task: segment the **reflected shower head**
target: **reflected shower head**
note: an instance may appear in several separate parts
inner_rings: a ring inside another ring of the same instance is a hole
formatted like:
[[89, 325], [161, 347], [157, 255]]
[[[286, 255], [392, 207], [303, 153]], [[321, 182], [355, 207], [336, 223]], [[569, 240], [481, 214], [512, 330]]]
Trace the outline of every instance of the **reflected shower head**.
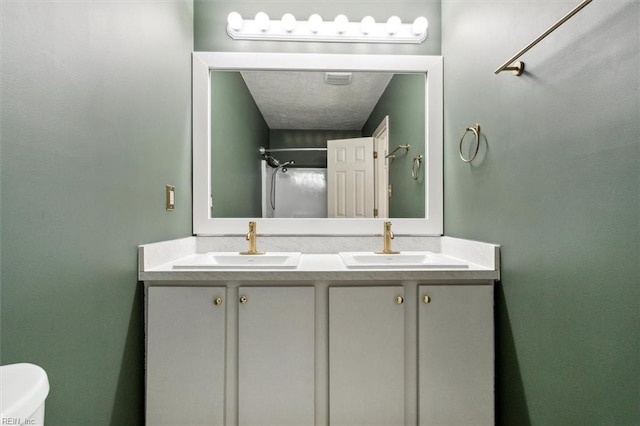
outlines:
[[294, 161], [290, 160], [281, 164], [281, 169], [283, 173], [286, 173], [288, 169], [287, 168], [286, 166], [293, 165], [294, 163]]
[[269, 155], [263, 154], [263, 158], [267, 163], [270, 167], [275, 168], [280, 167], [280, 162], [275, 158]]
[[294, 161], [290, 160], [282, 163], [271, 155], [263, 154], [263, 158], [271, 168], [278, 168], [287, 166], [295, 164], [294, 163]]

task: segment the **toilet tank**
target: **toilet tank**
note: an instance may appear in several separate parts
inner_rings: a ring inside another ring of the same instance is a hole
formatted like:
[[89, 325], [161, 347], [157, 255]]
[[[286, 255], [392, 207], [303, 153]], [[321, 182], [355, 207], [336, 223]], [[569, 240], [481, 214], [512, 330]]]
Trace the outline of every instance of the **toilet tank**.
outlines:
[[0, 366], [0, 424], [31, 425], [44, 425], [44, 404], [50, 388], [46, 372], [39, 366], [27, 363], [20, 363]]

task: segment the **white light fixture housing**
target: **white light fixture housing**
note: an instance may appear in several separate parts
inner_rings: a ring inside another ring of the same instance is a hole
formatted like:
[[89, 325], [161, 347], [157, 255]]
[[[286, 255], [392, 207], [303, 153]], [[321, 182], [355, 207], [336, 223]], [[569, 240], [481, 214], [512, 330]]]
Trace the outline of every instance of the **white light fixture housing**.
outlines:
[[307, 42], [335, 42], [358, 43], [393, 43], [418, 44], [426, 40], [428, 32], [428, 22], [426, 18], [418, 16], [413, 23], [404, 23], [396, 16], [392, 16], [385, 22], [378, 23], [370, 16], [364, 17], [360, 22], [350, 22], [346, 16], [341, 14], [330, 20], [325, 22], [319, 14], [312, 14], [307, 21], [298, 21], [291, 13], [285, 13], [280, 20], [270, 20], [267, 14], [263, 12], [258, 12], [253, 20], [244, 20], [238, 12], [230, 12], [227, 21], [227, 32], [231, 39], [242, 40], [298, 41]]

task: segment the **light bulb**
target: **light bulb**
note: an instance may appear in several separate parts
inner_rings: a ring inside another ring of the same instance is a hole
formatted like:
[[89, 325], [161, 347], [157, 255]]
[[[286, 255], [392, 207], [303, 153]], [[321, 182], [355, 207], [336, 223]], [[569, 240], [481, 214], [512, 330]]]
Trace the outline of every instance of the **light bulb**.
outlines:
[[259, 30], [265, 32], [269, 29], [270, 25], [270, 20], [268, 15], [264, 12], [258, 12], [255, 16], [255, 21], [257, 26]]
[[227, 20], [229, 28], [234, 31], [240, 31], [243, 27], [243, 20], [241, 16], [238, 12], [231, 12], [228, 16]]
[[428, 28], [428, 22], [426, 18], [424, 17], [417, 17], [413, 23], [412, 28], [412, 33], [415, 35], [422, 35], [426, 33]]
[[395, 34], [400, 30], [401, 22], [400, 18], [396, 16], [391, 16], [387, 21], [387, 32], [391, 35]]
[[345, 15], [341, 14], [337, 16], [336, 17], [334, 21], [334, 22], [336, 30], [338, 33], [343, 33], [347, 30], [349, 21], [348, 22], [348, 18]]
[[309, 28], [312, 33], [318, 33], [320, 30], [323, 23], [323, 21], [320, 15], [316, 14], [313, 14], [309, 17], [308, 22]]
[[282, 25], [285, 31], [290, 32], [292, 32], [296, 27], [296, 20], [293, 14], [289, 13], [285, 13], [282, 17], [281, 19]]
[[370, 34], [373, 30], [375, 25], [375, 21], [373, 17], [369, 16], [366, 16], [362, 19], [360, 29], [361, 27], [361, 32], [364, 34]]

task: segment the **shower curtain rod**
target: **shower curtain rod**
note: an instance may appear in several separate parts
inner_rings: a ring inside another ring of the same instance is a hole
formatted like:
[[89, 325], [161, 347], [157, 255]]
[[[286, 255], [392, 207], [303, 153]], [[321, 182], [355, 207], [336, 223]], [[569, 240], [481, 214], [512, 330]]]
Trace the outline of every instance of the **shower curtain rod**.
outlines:
[[326, 148], [285, 148], [267, 149], [263, 147], [261, 147], [259, 151], [261, 155], [267, 152], [283, 152], [302, 151], [325, 151], [328, 149]]

